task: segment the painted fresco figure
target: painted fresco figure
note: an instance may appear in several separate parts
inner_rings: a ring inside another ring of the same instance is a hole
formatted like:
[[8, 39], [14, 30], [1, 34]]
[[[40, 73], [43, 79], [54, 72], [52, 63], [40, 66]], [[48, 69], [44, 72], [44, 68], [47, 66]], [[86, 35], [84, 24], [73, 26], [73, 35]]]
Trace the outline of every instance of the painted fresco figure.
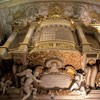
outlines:
[[87, 88], [95, 89], [95, 81], [97, 73], [97, 70], [96, 61], [92, 59], [88, 61], [86, 69], [86, 84]]
[[31, 84], [35, 81], [36, 82], [42, 82], [40, 80], [36, 79], [36, 77], [32, 74], [32, 70], [30, 69], [26, 69], [26, 70], [20, 73], [15, 74], [18, 76], [25, 76], [26, 78], [25, 82], [24, 83], [23, 89], [26, 94], [22, 99], [22, 100], [26, 100], [31, 94], [33, 89], [33, 85]]

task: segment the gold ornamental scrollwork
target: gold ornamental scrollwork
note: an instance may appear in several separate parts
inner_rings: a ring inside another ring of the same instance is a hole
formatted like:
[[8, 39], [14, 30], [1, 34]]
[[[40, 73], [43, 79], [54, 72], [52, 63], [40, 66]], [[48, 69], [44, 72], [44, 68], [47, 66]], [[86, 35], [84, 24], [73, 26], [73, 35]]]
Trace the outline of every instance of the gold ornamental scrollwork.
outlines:
[[59, 58], [63, 61], [63, 65], [71, 65], [75, 67], [75, 69], [80, 69], [81, 67], [81, 56], [79, 52], [78, 51], [74, 51], [73, 49], [73, 51], [69, 50], [65, 51], [67, 50], [56, 50], [58, 51], [54, 50], [49, 50], [51, 51], [47, 50], [42, 50], [44, 51], [36, 51], [32, 52], [27, 55], [27, 61], [29, 65], [33, 66], [33, 67], [37, 65], [41, 65], [46, 66], [44, 64], [45, 60], [50, 58], [55, 57]]
[[49, 15], [48, 13], [49, 17], [59, 17], [64, 15], [63, 12], [64, 14], [64, 10], [63, 5], [62, 5], [58, 3], [53, 3], [53, 4], [49, 6], [48, 11]]
[[68, 49], [75, 49], [75, 44], [71, 42], [65, 42], [55, 41], [57, 42], [54, 41], [52, 42], [41, 42], [36, 44], [34, 49], [35, 51], [41, 49], [65, 49], [63, 50]]

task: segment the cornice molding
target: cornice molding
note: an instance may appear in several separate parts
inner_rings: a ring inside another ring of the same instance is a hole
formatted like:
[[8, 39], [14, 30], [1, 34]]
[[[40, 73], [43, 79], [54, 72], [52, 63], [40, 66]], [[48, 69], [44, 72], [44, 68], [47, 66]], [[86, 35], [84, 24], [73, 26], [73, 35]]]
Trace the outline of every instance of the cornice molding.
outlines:
[[81, 3], [79, 2], [83, 3], [87, 3], [91, 4], [100, 5], [100, 0], [83, 0], [85, 1], [79, 0], [0, 0], [0, 8], [7, 7], [15, 6], [18, 5], [28, 3], [34, 2], [32, 3], [45, 2], [78, 2]]

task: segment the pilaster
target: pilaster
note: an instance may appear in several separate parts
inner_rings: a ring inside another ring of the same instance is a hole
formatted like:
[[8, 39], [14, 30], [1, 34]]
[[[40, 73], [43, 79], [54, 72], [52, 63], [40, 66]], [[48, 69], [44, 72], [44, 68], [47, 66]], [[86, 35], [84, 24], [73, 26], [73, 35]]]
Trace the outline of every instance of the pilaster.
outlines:
[[89, 51], [93, 50], [92, 49], [90, 43], [89, 44], [84, 34], [81, 26], [80, 25], [76, 25], [76, 27], [78, 35], [82, 49], [82, 52]]
[[12, 33], [8, 39], [3, 46], [0, 46], [0, 56], [6, 56], [8, 52], [8, 50], [10, 46], [16, 37], [17, 36], [17, 32], [13, 32], [15, 33]]

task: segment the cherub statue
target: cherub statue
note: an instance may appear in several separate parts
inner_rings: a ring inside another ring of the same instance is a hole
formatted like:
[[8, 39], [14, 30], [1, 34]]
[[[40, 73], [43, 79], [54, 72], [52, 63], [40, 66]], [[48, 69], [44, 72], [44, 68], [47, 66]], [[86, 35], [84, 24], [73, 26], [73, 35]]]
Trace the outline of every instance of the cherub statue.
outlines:
[[49, 73], [59, 73], [59, 70], [57, 68], [57, 63], [56, 62], [52, 62], [51, 65], [51, 69], [50, 67]]
[[21, 78], [21, 96], [23, 96], [23, 91], [24, 83], [26, 79], [25, 75], [24, 77]]
[[37, 66], [34, 72], [34, 76], [37, 77], [43, 72], [44, 67], [42, 66]]
[[96, 63], [97, 62], [93, 59], [90, 59], [87, 64], [86, 68], [85, 72], [86, 70], [86, 84], [87, 88], [93, 89], [97, 88], [95, 86], [95, 81], [97, 80], [95, 80], [97, 75], [98, 69]]
[[86, 93], [84, 81], [83, 71], [81, 70], [76, 74], [75, 79], [75, 81], [70, 90], [73, 91], [77, 92], [79, 95], [86, 95]]
[[4, 95], [5, 93], [5, 81], [4, 83], [5, 79], [3, 77], [0, 82], [0, 88], [3, 92]]
[[32, 74], [32, 70], [30, 69], [26, 69], [26, 70], [20, 73], [15, 74], [18, 76], [24, 76], [25, 74], [26, 79], [24, 84], [23, 89], [24, 90], [26, 94], [22, 99], [22, 100], [26, 100], [31, 94], [33, 89], [33, 85], [31, 84], [35, 81], [36, 82], [42, 82], [40, 80], [36, 79], [36, 77]]
[[7, 89], [8, 88], [9, 88], [12, 83], [13, 82], [9, 79], [7, 80], [6, 81], [4, 77], [2, 77], [0, 82], [0, 86], [3, 93], [3, 95], [4, 95]]
[[37, 95], [36, 97], [37, 93], [37, 89], [36, 88], [32, 88], [33, 92], [33, 99], [37, 99]]

